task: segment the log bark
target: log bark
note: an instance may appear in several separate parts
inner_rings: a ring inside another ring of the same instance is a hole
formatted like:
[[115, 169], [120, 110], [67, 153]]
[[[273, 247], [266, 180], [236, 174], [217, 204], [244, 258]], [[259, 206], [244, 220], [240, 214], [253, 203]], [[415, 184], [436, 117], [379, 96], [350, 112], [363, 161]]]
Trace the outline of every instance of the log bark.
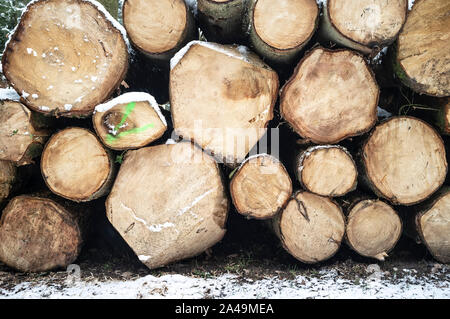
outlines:
[[167, 61], [181, 48], [188, 42], [194, 39], [196, 32], [194, 19], [184, 0], [125, 0], [123, 7], [123, 17], [124, 25], [134, 46], [149, 57], [153, 59]]
[[8, 161], [4, 161], [0, 160], [0, 207], [4, 200], [9, 197], [10, 194], [16, 181], [17, 175], [17, 168], [12, 162]]
[[284, 208], [292, 193], [292, 182], [283, 164], [273, 156], [265, 154], [259, 154], [243, 162], [233, 177], [230, 184], [230, 191], [233, 203], [239, 213], [250, 218], [263, 219], [267, 219], [273, 217]]
[[17, 101], [7, 99], [5, 100], [0, 100], [0, 160], [12, 161], [17, 165], [24, 165], [32, 163], [34, 158], [41, 154], [44, 144], [50, 134], [48, 127], [51, 123], [41, 115], [31, 111], [21, 103]]
[[176, 133], [186, 139], [193, 141], [206, 151], [211, 153], [219, 161], [231, 165], [242, 162], [246, 155], [265, 133], [269, 122], [273, 117], [273, 111], [277, 96], [279, 83], [277, 74], [265, 64], [254, 54], [248, 51], [244, 47], [226, 46], [207, 42], [193, 41], [178, 53], [171, 61], [170, 86], [170, 97], [172, 118]]
[[295, 172], [298, 179], [302, 187], [311, 192], [322, 196], [337, 197], [343, 196], [348, 193], [356, 189], [358, 173], [356, 165], [350, 153], [344, 147], [336, 145], [326, 145], [322, 146], [313, 146], [299, 153], [296, 159]]
[[421, 204], [416, 206], [410, 207], [407, 212], [409, 216], [409, 229], [415, 231], [420, 242], [424, 244], [435, 259], [443, 263], [450, 263], [450, 187], [442, 187], [432, 198]]
[[441, 134], [448, 135], [450, 135], [450, 98], [445, 98], [440, 100], [440, 102], [438, 106], [440, 110], [436, 113], [435, 120], [436, 125], [439, 127]]
[[281, 64], [290, 64], [297, 58], [300, 52], [309, 41], [313, 35], [317, 27], [319, 18], [319, 9], [315, 0], [281, 0], [277, 1], [267, 0], [250, 0], [248, 6], [245, 23], [247, 27], [248, 36], [252, 47], [255, 51], [266, 59], [274, 63]]
[[17, 28], [6, 47], [2, 60], [4, 74], [13, 87], [21, 96], [21, 101], [31, 109], [43, 113], [57, 115], [83, 117], [91, 115], [95, 106], [101, 103], [109, 97], [124, 79], [128, 66], [128, 57], [127, 44], [117, 22], [113, 20], [106, 11], [100, 11], [93, 2], [82, 0], [40, 0], [29, 4]]
[[379, 90], [373, 74], [362, 56], [350, 50], [339, 50], [333, 51], [318, 47], [305, 55], [296, 68], [291, 78], [282, 89], [280, 105], [281, 115], [299, 135], [318, 144], [334, 144], [346, 138], [362, 134], [370, 130], [377, 120], [377, 109]]
[[88, 207], [74, 207], [73, 204], [64, 205], [49, 198], [25, 195], [13, 198], [3, 211], [0, 221], [0, 261], [11, 267], [24, 272], [43, 272], [67, 266], [75, 261], [80, 252], [83, 241], [83, 231], [87, 224], [81, 221], [88, 218]]
[[409, 14], [406, 22], [400, 34], [396, 45], [394, 49], [394, 68], [397, 78], [404, 84], [416, 92], [438, 97], [443, 97], [450, 96], [450, 69], [448, 49], [448, 31], [450, 28], [450, 3], [446, 0], [417, 0]]
[[114, 150], [123, 150], [139, 148], [145, 146], [161, 137], [167, 129], [167, 123], [161, 112], [158, 104], [152, 96], [146, 93], [140, 92], [129, 92], [96, 107], [93, 117], [93, 123], [95, 131], [105, 146]]
[[361, 52], [365, 54], [376, 54], [384, 47], [389, 45], [394, 42], [398, 35], [406, 20], [408, 1], [404, 0], [375, 1], [369, 0], [329, 0], [324, 2], [323, 12], [323, 16], [321, 20], [320, 33], [321, 37], [341, 45]]
[[45, 146], [42, 156], [41, 163], [41, 169], [42, 175], [47, 185], [52, 192], [64, 198], [77, 202], [84, 202], [94, 200], [107, 194], [111, 187], [115, 173], [114, 161], [111, 153], [104, 149], [101, 143], [93, 133], [86, 129], [73, 127], [67, 128], [53, 135]]
[[317, 195], [304, 191], [298, 191], [288, 203], [285, 209], [273, 219], [273, 227], [283, 246], [290, 254], [301, 262], [310, 264], [320, 262], [330, 258], [339, 250], [345, 231], [345, 219], [340, 206], [329, 198]]
[[395, 205], [413, 205], [425, 200], [440, 188], [445, 180], [447, 172], [447, 166], [445, 146], [439, 134], [429, 125], [423, 121], [412, 117], [402, 116], [400, 117], [392, 117], [377, 126], [372, 132], [364, 144], [361, 151], [361, 161], [362, 171], [360, 175], [362, 177], [361, 181], [379, 196], [388, 200]]
[[197, 0], [199, 26], [204, 33], [208, 41], [217, 42], [227, 44], [238, 43], [244, 39], [243, 25], [243, 21], [246, 8], [246, 3], [248, 0]]
[[346, 232], [345, 239], [349, 247], [359, 254], [366, 257], [374, 258], [383, 262], [388, 254], [396, 245], [402, 233], [402, 221], [397, 212], [388, 204], [380, 200], [371, 199], [366, 195], [364, 199], [358, 198], [346, 199], [350, 204], [345, 208], [347, 217]]
[[182, 143], [155, 146], [127, 152], [112, 190], [106, 201], [107, 216], [111, 223], [146, 266], [151, 269], [162, 267], [173, 262], [199, 255], [222, 239], [225, 233], [225, 225], [229, 206], [217, 162], [192, 144]]

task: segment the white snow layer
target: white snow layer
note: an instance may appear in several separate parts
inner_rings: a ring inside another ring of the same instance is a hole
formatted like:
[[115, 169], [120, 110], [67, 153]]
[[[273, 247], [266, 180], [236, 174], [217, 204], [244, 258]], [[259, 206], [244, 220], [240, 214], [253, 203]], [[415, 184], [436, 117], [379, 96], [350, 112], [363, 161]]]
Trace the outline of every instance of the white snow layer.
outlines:
[[0, 100], [11, 100], [18, 101], [20, 100], [20, 96], [17, 93], [13, 88], [3, 88], [1, 89], [0, 90]]
[[190, 42], [184, 47], [179, 50], [170, 61], [170, 68], [173, 69], [182, 59], [187, 52], [188, 52], [192, 45], [198, 44], [208, 48], [224, 54], [231, 57], [239, 59], [244, 61], [248, 61], [247, 55], [246, 55], [249, 51], [245, 46], [241, 46], [237, 47], [238, 53], [234, 50], [228, 48], [228, 47], [215, 43], [195, 40]]
[[196, 17], [198, 11], [197, 0], [185, 0], [186, 3], [191, 10]]
[[143, 92], [129, 92], [112, 99], [105, 103], [99, 105], [95, 107], [95, 112], [102, 112], [100, 113], [106, 112], [117, 105], [122, 104], [126, 104], [134, 102], [148, 102], [153, 108], [158, 115], [165, 126], [167, 126], [167, 122], [165, 118], [160, 109], [159, 105], [153, 96], [147, 93]]
[[[50, 298], [54, 299], [71, 298], [94, 298], [98, 299], [111, 298], [122, 298], [129, 299], [144, 298], [148, 299], [165, 298], [179, 299], [188, 298], [198, 299], [203, 298], [232, 298], [236, 299], [247, 298], [269, 298], [273, 299], [298, 298], [338, 299], [342, 298], [357, 299], [376, 299], [450, 298], [450, 281], [441, 281], [427, 277], [419, 277], [409, 274], [393, 283], [388, 280], [383, 279], [383, 272], [377, 273], [366, 279], [360, 279], [357, 283], [339, 277], [336, 270], [321, 270], [318, 278], [296, 276], [294, 280], [281, 279], [274, 277], [267, 277], [261, 280], [241, 279], [233, 275], [223, 275], [219, 277], [205, 279], [189, 277], [180, 275], [166, 275], [159, 277], [149, 275], [135, 280], [121, 281], [116, 280], [104, 282], [95, 281], [85, 282], [79, 280], [67, 281], [65, 285], [22, 282], [10, 290], [0, 289], [0, 298]], [[142, 261], [151, 257], [141, 255]]]

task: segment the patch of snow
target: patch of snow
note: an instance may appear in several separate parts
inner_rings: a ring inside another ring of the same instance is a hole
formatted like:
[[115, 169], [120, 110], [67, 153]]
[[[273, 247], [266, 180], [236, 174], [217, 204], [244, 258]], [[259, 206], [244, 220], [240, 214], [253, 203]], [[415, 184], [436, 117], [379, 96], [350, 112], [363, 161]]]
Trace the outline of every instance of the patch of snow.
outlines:
[[134, 219], [142, 224], [149, 230], [152, 232], [160, 232], [164, 229], [167, 228], [171, 228], [175, 227], [175, 224], [168, 222], [166, 222], [162, 224], [154, 224], [148, 225], [148, 224], [145, 220], [138, 217], [136, 215], [132, 209], [126, 206], [122, 203], [121, 204], [122, 208], [126, 209], [131, 215]]
[[27, 48], [27, 53], [29, 54], [33, 54], [33, 56], [37, 56], [37, 52], [33, 49], [31, 48]]
[[183, 215], [185, 213], [191, 209], [199, 202], [213, 191], [215, 189], [212, 189], [195, 198], [193, 202], [189, 205], [181, 209], [177, 214], [179, 216]]
[[408, 0], [408, 10], [411, 10], [414, 4], [415, 0]]
[[39, 109], [43, 111], [50, 111], [50, 108], [46, 106], [39, 106]]
[[66, 111], [70, 111], [72, 109], [73, 105], [71, 104], [66, 104], [65, 103], [64, 108]]
[[22, 90], [22, 92], [21, 96], [25, 99], [27, 99], [28, 96], [29, 98], [30, 94]]
[[122, 104], [126, 104], [134, 102], [148, 102], [158, 115], [162, 122], [167, 128], [167, 122], [165, 118], [160, 109], [159, 105], [156, 101], [154, 97], [147, 93], [143, 92], [128, 92], [117, 97], [105, 103], [96, 106], [94, 112], [102, 112], [100, 113], [106, 112], [117, 105]]
[[151, 257], [152, 256], [140, 255], [138, 256], [139, 260], [144, 262], [150, 259]]
[[169, 138], [165, 143], [167, 145], [173, 144], [177, 144], [175, 140]]
[[197, 16], [198, 12], [198, 7], [197, 2], [199, 1], [195, 0], [185, 0], [186, 3], [191, 10], [194, 15]]
[[380, 118], [388, 118], [393, 116], [392, 113], [389, 112], [379, 107], [377, 109], [377, 116]]
[[8, 100], [19, 101], [20, 99], [20, 97], [16, 91], [12, 88], [1, 88], [0, 91], [0, 100]]

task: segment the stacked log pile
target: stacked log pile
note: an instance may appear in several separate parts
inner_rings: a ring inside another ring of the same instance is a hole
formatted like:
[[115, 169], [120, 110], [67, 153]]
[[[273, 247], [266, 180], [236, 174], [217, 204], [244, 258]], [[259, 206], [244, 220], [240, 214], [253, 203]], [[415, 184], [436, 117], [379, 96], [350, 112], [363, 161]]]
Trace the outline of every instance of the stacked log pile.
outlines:
[[[95, 0], [38, 0], [30, 2], [6, 45], [1, 61], [8, 88], [0, 90], [0, 205], [5, 206], [0, 221], [0, 261], [22, 271], [45, 271], [72, 263], [80, 253], [94, 200], [103, 202], [108, 220], [144, 264], [152, 269], [201, 254], [224, 238], [230, 206], [242, 216], [266, 221], [286, 251], [301, 262], [311, 264], [332, 258], [344, 242], [359, 255], [381, 261], [386, 259], [405, 230], [425, 245], [436, 260], [446, 263], [450, 260], [450, 205], [447, 173], [450, 79], [448, 41], [450, 37], [450, 3], [446, 0], [417, 0], [409, 10], [407, 0], [378, 1], [334, 0], [202, 0], [195, 1], [171, 0], [124, 0], [123, 5], [123, 27]], [[167, 87], [153, 96], [131, 84], [141, 81], [126, 71], [142, 68], [140, 74], [155, 75], [149, 64], [170, 78]], [[43, 191], [38, 193], [23, 188], [21, 167], [40, 168]], [[392, 113], [382, 112], [379, 105], [385, 106]]]

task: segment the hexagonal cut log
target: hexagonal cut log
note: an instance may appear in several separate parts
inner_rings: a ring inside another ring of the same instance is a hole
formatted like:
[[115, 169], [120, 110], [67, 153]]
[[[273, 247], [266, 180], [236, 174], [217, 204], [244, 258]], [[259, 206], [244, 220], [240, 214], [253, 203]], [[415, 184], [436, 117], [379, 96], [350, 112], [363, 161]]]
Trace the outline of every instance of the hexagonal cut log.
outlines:
[[142, 52], [151, 58], [163, 60], [168, 60], [182, 47], [188, 42], [194, 39], [195, 33], [195, 21], [184, 0], [126, 0], [123, 5], [123, 17], [124, 25], [133, 44]]
[[234, 205], [239, 213], [252, 218], [261, 219], [266, 219], [274, 217], [286, 204], [292, 193], [292, 182], [284, 166], [279, 160], [272, 156], [265, 154], [261, 154], [251, 157], [244, 162], [234, 175], [230, 184], [230, 191]]
[[345, 219], [341, 207], [329, 198], [317, 195], [304, 191], [298, 191], [289, 202], [284, 210], [273, 219], [273, 227], [283, 246], [291, 255], [302, 262], [310, 264], [319, 262], [330, 258], [337, 252], [340, 247], [345, 230]]
[[444, 182], [447, 174], [447, 166], [445, 146], [439, 134], [429, 125], [421, 120], [411, 117], [402, 116], [390, 118], [375, 128], [363, 146], [362, 151], [362, 180], [379, 196], [387, 199], [396, 205], [412, 205], [425, 200], [440, 188]]
[[40, 155], [44, 144], [51, 132], [46, 128], [49, 124], [47, 120], [42, 116], [31, 111], [21, 103], [17, 101], [6, 99], [8, 100], [0, 100], [0, 160], [12, 161], [19, 165], [24, 165], [32, 163], [34, 158]]
[[273, 117], [273, 110], [277, 97], [279, 83], [277, 74], [265, 64], [254, 54], [250, 52], [244, 47], [226, 46], [208, 42], [192, 41], [171, 59], [170, 92], [171, 110], [175, 131], [185, 139], [192, 140], [208, 152], [212, 152], [217, 160], [230, 164], [242, 161], [250, 150], [265, 133], [268, 123]]
[[450, 2], [447, 0], [416, 0], [412, 9], [409, 13], [405, 24], [399, 36], [397, 45], [395, 49], [394, 68], [397, 77], [401, 82], [417, 92], [438, 97], [443, 97], [450, 96], [450, 72], [448, 31], [450, 28]]
[[80, 202], [91, 201], [107, 194], [112, 185], [114, 174], [114, 162], [110, 153], [105, 150], [101, 143], [93, 133], [86, 129], [71, 127], [63, 130], [53, 135], [46, 145], [42, 154], [41, 163], [41, 171], [44, 179], [47, 185], [52, 192], [60, 196], [73, 201]]
[[339, 50], [333, 51], [318, 47], [309, 52], [300, 62], [296, 68], [291, 78], [282, 89], [280, 106], [281, 114], [299, 135], [318, 144], [334, 144], [346, 138], [362, 134], [370, 130], [377, 121], [377, 109], [379, 90], [373, 74], [362, 56], [350, 50]]
[[9, 196], [17, 177], [17, 169], [16, 167], [12, 162], [8, 161], [4, 161], [0, 160], [0, 205], [2, 204], [5, 199]]
[[429, 200], [415, 207], [411, 208], [414, 221], [414, 225], [422, 243], [424, 244], [435, 259], [443, 263], [450, 263], [450, 187], [444, 187], [439, 191]]
[[65, 116], [88, 116], [92, 114], [94, 107], [108, 98], [124, 79], [128, 66], [128, 56], [127, 41], [124, 37], [125, 32], [118, 22], [113, 19], [96, 1], [78, 0], [39, 0], [30, 3], [23, 15], [17, 28], [6, 47], [2, 60], [4, 74], [17, 92], [21, 94], [22, 100], [29, 108], [39, 112]]
[[225, 226], [228, 210], [228, 202], [217, 163], [208, 155], [192, 144], [183, 142], [183, 143], [154, 146], [127, 152], [112, 190], [106, 201], [107, 216], [111, 223], [145, 265], [151, 269], [161, 267], [173, 262], [198, 255], [221, 240], [225, 233]]
[[145, 146], [161, 137], [167, 129], [167, 123], [156, 101], [151, 95], [141, 92], [129, 92], [111, 100], [107, 103], [96, 106], [93, 118], [93, 123], [96, 133], [107, 147], [116, 150], [123, 150], [139, 148]]
[[356, 189], [358, 173], [356, 165], [350, 153], [343, 147], [335, 145], [326, 145], [322, 146], [313, 146], [299, 153], [296, 162], [296, 175], [302, 187], [311, 192], [322, 196], [337, 197], [342, 196]]
[[349, 246], [360, 255], [377, 259], [377, 260], [384, 261], [390, 251], [394, 248], [402, 233], [402, 222], [396, 211], [389, 205], [380, 200], [365, 199], [354, 202], [347, 211], [346, 240]]
[[320, 33], [322, 37], [349, 48], [357, 50], [367, 54], [379, 51], [379, 49], [394, 42], [406, 20], [408, 1], [404, 0], [372, 1], [373, 0], [329, 0], [324, 2], [323, 17], [321, 21]]
[[319, 10], [315, 0], [251, 0], [249, 4], [249, 9], [246, 15], [246, 23], [250, 41], [255, 51], [269, 60], [276, 63], [288, 64], [294, 61], [302, 49], [312, 37], [316, 29], [319, 18]]
[[80, 252], [83, 239], [79, 221], [81, 211], [63, 206], [48, 198], [29, 196], [19, 196], [12, 199], [3, 211], [0, 221], [0, 260], [7, 265], [18, 270], [28, 272], [41, 272], [67, 266], [76, 260]]

